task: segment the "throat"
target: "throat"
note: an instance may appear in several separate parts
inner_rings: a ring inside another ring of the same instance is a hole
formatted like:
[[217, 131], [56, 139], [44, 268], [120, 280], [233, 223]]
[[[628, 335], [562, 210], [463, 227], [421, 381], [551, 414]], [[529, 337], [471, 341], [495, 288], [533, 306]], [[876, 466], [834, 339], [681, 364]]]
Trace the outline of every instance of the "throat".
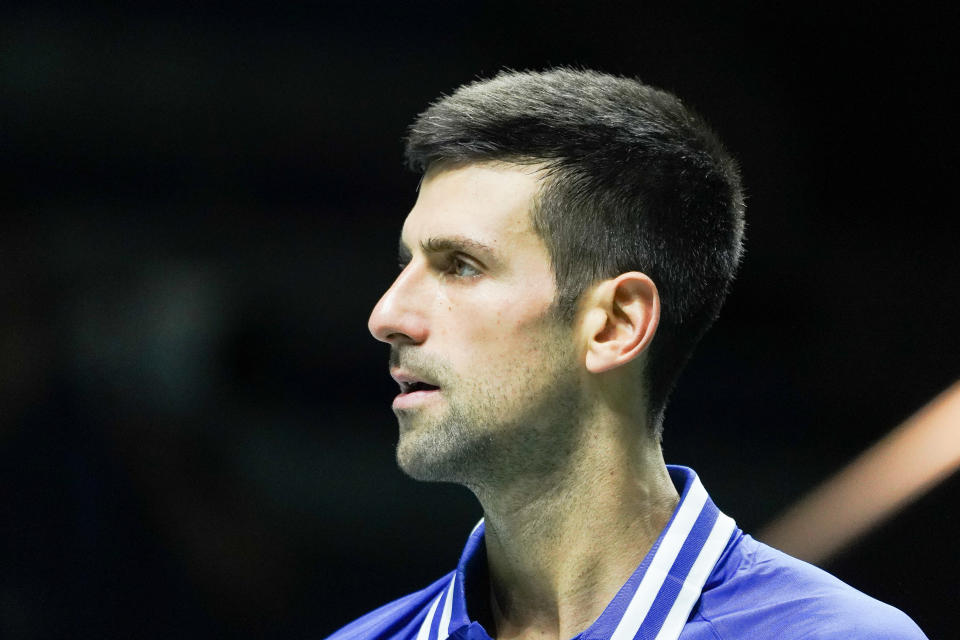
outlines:
[[639, 565], [669, 521], [679, 499], [664, 466], [662, 475], [653, 470], [649, 476], [609, 473], [587, 476], [580, 482], [560, 490], [544, 491], [521, 508], [498, 512], [486, 511], [486, 553], [489, 569], [490, 599], [488, 608], [496, 625], [497, 637], [527, 637], [540, 632], [545, 637], [570, 638], [585, 630], [602, 612]]

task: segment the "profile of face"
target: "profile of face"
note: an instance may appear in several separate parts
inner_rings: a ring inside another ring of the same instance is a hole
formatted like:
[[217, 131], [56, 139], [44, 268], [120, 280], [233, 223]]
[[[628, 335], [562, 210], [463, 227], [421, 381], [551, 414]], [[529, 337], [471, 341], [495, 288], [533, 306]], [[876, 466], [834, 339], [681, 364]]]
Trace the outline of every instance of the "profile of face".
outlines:
[[530, 212], [539, 184], [536, 169], [506, 164], [470, 164], [430, 170], [422, 182], [417, 202], [405, 220], [400, 241], [401, 272], [373, 309], [368, 326], [374, 337], [390, 345], [390, 374], [401, 386], [392, 406], [399, 422], [398, 463], [413, 478], [460, 482], [469, 486], [497, 480], [502, 476], [529, 473], [540, 478], [571, 444], [570, 432], [580, 407], [578, 356], [571, 327], [554, 314], [555, 281], [547, 247], [533, 229]]

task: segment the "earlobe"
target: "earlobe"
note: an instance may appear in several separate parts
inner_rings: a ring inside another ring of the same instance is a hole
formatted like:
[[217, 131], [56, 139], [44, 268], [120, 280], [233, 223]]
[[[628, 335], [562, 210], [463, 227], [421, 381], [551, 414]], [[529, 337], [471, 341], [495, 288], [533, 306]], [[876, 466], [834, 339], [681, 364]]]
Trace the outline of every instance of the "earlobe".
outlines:
[[585, 359], [586, 368], [593, 373], [599, 373], [616, 368], [634, 360], [648, 347], [653, 338], [659, 321], [660, 309], [659, 295], [655, 284], [648, 276], [639, 272], [629, 272], [599, 284], [591, 293], [583, 318], [583, 327], [587, 341]]

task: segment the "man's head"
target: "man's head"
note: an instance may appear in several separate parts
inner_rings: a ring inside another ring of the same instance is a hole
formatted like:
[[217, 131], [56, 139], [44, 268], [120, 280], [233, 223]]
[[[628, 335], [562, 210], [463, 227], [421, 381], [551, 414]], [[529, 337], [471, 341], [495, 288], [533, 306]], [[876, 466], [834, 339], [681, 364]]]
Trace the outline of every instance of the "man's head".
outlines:
[[432, 105], [412, 125], [406, 149], [409, 165], [424, 174], [417, 203], [405, 221], [401, 239], [401, 273], [373, 310], [369, 326], [375, 337], [391, 344], [391, 370], [402, 391], [393, 404], [401, 426], [398, 460], [414, 477], [474, 482], [496, 469], [509, 474], [529, 471], [535, 479], [563, 460], [584, 436], [585, 413], [607, 400], [636, 412], [655, 442], [667, 396], [690, 352], [717, 315], [741, 255], [743, 199], [736, 168], [706, 126], [671, 95], [630, 80], [587, 71], [561, 69], [538, 73], [508, 73], [463, 87]]
[[423, 172], [435, 164], [497, 161], [544, 168], [541, 182], [531, 207], [532, 228], [546, 243], [556, 281], [556, 311], [571, 322], [584, 292], [599, 282], [630, 271], [643, 272], [655, 282], [662, 303], [658, 332], [648, 349], [643, 382], [649, 423], [658, 435], [667, 398], [693, 349], [717, 316], [742, 255], [744, 202], [737, 166], [704, 122], [672, 95], [632, 80], [589, 71], [558, 69], [541, 72], [503, 72], [494, 78], [464, 86], [431, 105], [411, 126], [405, 153], [410, 167]]

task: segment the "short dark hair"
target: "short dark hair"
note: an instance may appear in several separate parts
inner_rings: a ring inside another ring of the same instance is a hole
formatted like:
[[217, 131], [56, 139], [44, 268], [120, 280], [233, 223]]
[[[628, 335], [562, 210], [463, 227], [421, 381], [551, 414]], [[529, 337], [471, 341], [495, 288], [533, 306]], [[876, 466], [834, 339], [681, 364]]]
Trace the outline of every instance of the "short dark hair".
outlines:
[[557, 283], [557, 311], [571, 321], [582, 293], [594, 283], [633, 270], [644, 272], [656, 282], [661, 298], [661, 322], [649, 350], [645, 378], [650, 423], [657, 438], [661, 433], [663, 412], [672, 389], [692, 351], [717, 316], [742, 255], [744, 201], [738, 167], [705, 122], [674, 95], [632, 79], [582, 69], [556, 68], [538, 72], [502, 71], [493, 78], [467, 84], [430, 105], [410, 127], [404, 154], [410, 168], [424, 173], [432, 164], [493, 161], [545, 165], [546, 176], [532, 215], [534, 227], [548, 246]]

